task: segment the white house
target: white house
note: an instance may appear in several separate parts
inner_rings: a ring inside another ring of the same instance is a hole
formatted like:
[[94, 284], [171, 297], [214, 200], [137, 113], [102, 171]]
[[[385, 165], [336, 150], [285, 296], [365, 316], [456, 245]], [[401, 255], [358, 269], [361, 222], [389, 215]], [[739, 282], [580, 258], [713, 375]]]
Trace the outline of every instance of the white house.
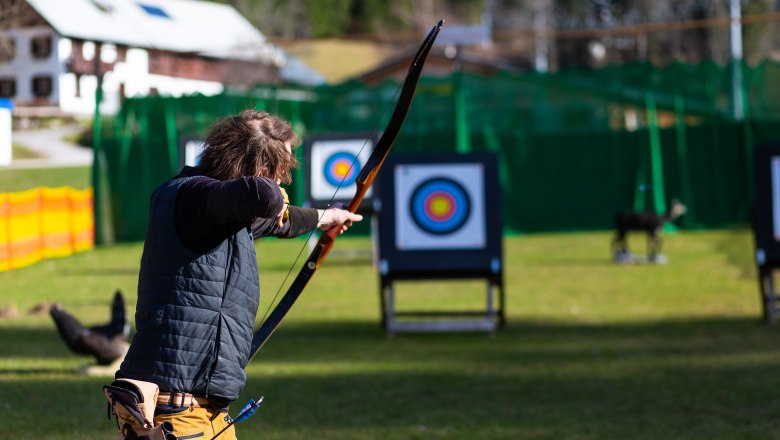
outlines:
[[104, 95], [101, 108], [104, 113], [115, 113], [124, 97], [153, 94], [178, 96], [195, 93], [209, 95], [221, 93], [227, 85], [246, 86], [260, 82], [271, 83], [278, 82], [287, 58], [283, 51], [269, 43], [264, 36], [231, 6], [204, 1], [188, 0], [21, 0], [28, 18], [0, 31], [0, 46], [7, 49], [0, 51], [0, 98], [12, 99], [15, 105], [14, 113], [19, 116], [57, 114], [86, 115], [94, 112], [98, 72], [102, 74]]

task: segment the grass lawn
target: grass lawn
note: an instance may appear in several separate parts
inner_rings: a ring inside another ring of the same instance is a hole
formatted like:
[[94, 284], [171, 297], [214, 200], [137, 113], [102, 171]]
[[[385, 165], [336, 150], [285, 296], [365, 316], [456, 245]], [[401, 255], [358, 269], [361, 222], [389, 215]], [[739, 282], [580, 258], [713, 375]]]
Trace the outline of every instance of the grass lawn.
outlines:
[[22, 191], [37, 187], [52, 187], [69, 186], [79, 189], [84, 189], [91, 186], [91, 170], [89, 166], [82, 167], [43, 168], [39, 169], [19, 169], [11, 168], [0, 170], [0, 193], [5, 192], [13, 192]]
[[[248, 382], [239, 404], [263, 393], [266, 402], [255, 416], [237, 427], [240, 439], [763, 439], [777, 437], [777, 417], [780, 407], [776, 386], [780, 364], [780, 329], [762, 324], [752, 252], [752, 237], [749, 230], [686, 231], [665, 236], [666, 265], [618, 266], [610, 263], [608, 232], [512, 236], [505, 240], [508, 327], [496, 334], [401, 334], [389, 339], [379, 327], [378, 276], [369, 261], [331, 254], [274, 336], [248, 367]], [[124, 243], [0, 274], [0, 307], [16, 306], [22, 316], [0, 321], [0, 389], [4, 398], [0, 438], [93, 439], [114, 438], [114, 424], [106, 419], [106, 403], [100, 388], [110, 379], [75, 376], [72, 371], [91, 359], [70, 354], [59, 339], [49, 317], [26, 314], [36, 303], [57, 301], [89, 325], [108, 320], [108, 305], [114, 289], [124, 289], [132, 310], [141, 245]], [[485, 286], [475, 282], [408, 283], [398, 287], [399, 308], [480, 307]], [[257, 243], [263, 292], [260, 317], [304, 242], [268, 240]], [[368, 239], [342, 237], [334, 250], [369, 247]], [[630, 240], [635, 251], [645, 246], [643, 236]]]
[[41, 155], [34, 151], [17, 144], [12, 144], [12, 157], [15, 159], [30, 159], [41, 158]]

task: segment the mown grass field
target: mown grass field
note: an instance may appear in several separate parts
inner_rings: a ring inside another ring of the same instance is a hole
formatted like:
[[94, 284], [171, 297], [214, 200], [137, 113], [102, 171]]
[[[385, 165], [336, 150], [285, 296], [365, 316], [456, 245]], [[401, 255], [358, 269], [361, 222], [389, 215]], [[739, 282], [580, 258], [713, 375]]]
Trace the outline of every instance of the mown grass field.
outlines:
[[[91, 186], [91, 175], [90, 167], [63, 167], [61, 168], [27, 169], [20, 169], [8, 168], [0, 170], [0, 193], [7, 192], [15, 192], [22, 191], [37, 187], [54, 187], [69, 186], [79, 189], [84, 189]], [[14, 158], [20, 158], [15, 155]]]
[[[369, 247], [367, 238], [343, 237], [278, 330], [248, 368], [248, 383], [239, 403], [262, 394], [266, 403], [253, 418], [237, 427], [241, 439], [776, 439], [780, 399], [776, 398], [780, 357], [780, 329], [762, 323], [749, 229], [714, 231], [678, 232], [665, 238], [666, 265], [618, 266], [609, 261], [609, 232], [511, 236], [505, 239], [505, 255], [508, 326], [496, 334], [401, 334], [388, 339], [379, 326], [378, 275], [368, 259], [347, 257], [339, 250]], [[110, 296], [117, 287], [125, 291], [132, 311], [141, 244], [112, 246], [0, 274], [0, 307], [17, 307], [20, 317], [0, 320], [0, 391], [3, 410], [0, 438], [112, 439], [114, 424], [108, 420], [101, 388], [109, 379], [77, 376], [72, 371], [91, 360], [71, 354], [60, 341], [49, 317], [27, 314], [37, 303], [57, 301], [89, 325], [107, 320]], [[476, 308], [483, 305], [484, 285], [475, 282], [409, 283], [398, 286], [399, 308]], [[304, 242], [265, 240], [257, 243], [262, 291], [261, 317]], [[630, 239], [634, 250], [644, 249], [643, 236]]]

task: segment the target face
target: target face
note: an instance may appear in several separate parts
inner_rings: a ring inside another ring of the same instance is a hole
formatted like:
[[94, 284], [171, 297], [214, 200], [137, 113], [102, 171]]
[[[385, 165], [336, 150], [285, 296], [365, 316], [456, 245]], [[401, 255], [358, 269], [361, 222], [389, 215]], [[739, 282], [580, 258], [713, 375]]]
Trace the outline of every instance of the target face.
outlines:
[[484, 186], [484, 166], [479, 163], [465, 163], [463, 164], [403, 164], [395, 166], [394, 173], [396, 208], [395, 214], [396, 238], [396, 248], [404, 250], [471, 249], [483, 249], [486, 245]]
[[471, 207], [470, 198], [464, 187], [452, 179], [444, 178], [433, 178], [420, 184], [414, 191], [410, 198], [409, 211], [413, 222], [421, 229], [431, 234], [442, 235], [453, 233], [462, 227], [469, 218]]
[[[373, 148], [373, 142], [369, 139], [322, 139], [312, 142], [311, 147], [310, 181], [311, 185], [310, 192], [313, 200], [323, 201], [350, 199], [354, 196], [356, 189], [355, 183], [363, 166], [369, 158]], [[365, 197], [372, 197], [370, 187]]]
[[359, 174], [361, 168], [356, 156], [350, 152], [346, 151], [339, 151], [327, 158], [325, 162], [323, 172], [325, 178], [330, 185], [337, 187], [340, 185], [348, 186], [354, 184], [356, 179]]
[[770, 160], [771, 179], [772, 217], [773, 236], [776, 241], [780, 241], [780, 156], [773, 156]]

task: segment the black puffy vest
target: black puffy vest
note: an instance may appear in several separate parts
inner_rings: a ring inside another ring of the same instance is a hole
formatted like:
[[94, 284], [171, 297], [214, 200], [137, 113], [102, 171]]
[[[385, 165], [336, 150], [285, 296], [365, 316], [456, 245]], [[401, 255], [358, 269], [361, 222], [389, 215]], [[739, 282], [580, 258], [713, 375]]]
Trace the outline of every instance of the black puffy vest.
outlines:
[[259, 303], [259, 281], [254, 243], [246, 227], [207, 253], [201, 254], [189, 250], [180, 240], [175, 228], [175, 202], [178, 189], [188, 178], [173, 179], [159, 187], [151, 199], [147, 232], [140, 268], [136, 314], [136, 333], [118, 374], [123, 377], [154, 382], [164, 391], [186, 392], [230, 402], [236, 400], [246, 382], [245, 368], [249, 360], [254, 324]]

